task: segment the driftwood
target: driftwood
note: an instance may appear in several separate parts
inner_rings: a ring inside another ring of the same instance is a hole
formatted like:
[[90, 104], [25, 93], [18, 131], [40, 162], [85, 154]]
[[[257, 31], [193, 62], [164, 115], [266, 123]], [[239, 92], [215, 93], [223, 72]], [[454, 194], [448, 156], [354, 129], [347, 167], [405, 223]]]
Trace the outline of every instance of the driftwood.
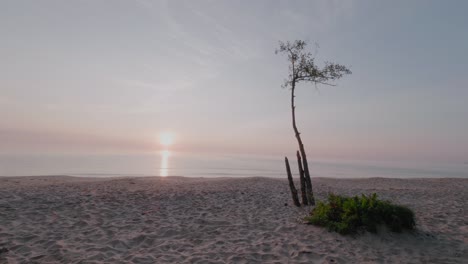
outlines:
[[311, 205], [315, 205], [315, 201], [313, 193], [312, 185], [310, 176], [306, 174], [304, 175], [306, 186], [307, 198], [310, 206]]
[[297, 155], [298, 167], [300, 179], [301, 194], [302, 202], [303, 205], [308, 205], [308, 200], [306, 192], [306, 181], [304, 175], [304, 171], [302, 165], [302, 160], [299, 151], [297, 151]]
[[[304, 206], [305, 205], [315, 205], [315, 201], [313, 193], [312, 185], [310, 175], [306, 174], [302, 166], [303, 163], [305, 166], [305, 161], [301, 155], [299, 151], [297, 151], [297, 156], [299, 169], [301, 180], [301, 189], [303, 197], [302, 197]], [[304, 192], [302, 188], [302, 184], [304, 180], [305, 187], [306, 199], [308, 203], [304, 203]]]
[[298, 207], [300, 207], [300, 204], [297, 191], [294, 185], [294, 184], [290, 168], [289, 162], [287, 157], [285, 157], [285, 161], [286, 169], [288, 177], [289, 184], [294, 204]]

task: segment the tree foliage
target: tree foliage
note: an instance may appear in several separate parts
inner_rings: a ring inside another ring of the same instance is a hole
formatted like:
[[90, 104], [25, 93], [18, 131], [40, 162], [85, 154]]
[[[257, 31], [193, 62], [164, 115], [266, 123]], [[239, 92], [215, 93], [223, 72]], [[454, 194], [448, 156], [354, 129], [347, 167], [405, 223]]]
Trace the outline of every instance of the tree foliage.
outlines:
[[304, 40], [297, 40], [293, 42], [279, 42], [279, 49], [276, 50], [276, 54], [281, 53], [285, 53], [290, 63], [289, 68], [289, 74], [283, 85], [286, 88], [293, 88], [298, 82], [309, 82], [316, 85], [321, 84], [335, 86], [329, 81], [335, 81], [341, 78], [345, 75], [353, 73], [346, 66], [330, 62], [325, 62], [323, 67], [319, 67], [315, 62], [315, 58], [312, 53], [304, 50], [307, 44]]

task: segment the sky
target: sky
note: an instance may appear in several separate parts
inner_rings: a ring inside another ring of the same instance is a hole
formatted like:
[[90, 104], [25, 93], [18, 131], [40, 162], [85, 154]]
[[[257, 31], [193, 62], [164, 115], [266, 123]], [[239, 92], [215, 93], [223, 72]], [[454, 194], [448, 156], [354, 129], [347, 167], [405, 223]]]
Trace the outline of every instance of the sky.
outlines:
[[300, 85], [297, 91], [297, 121], [310, 159], [408, 160], [468, 162], [468, 80], [465, 73], [468, 68], [468, 1], [179, 1], [121, 0], [30, 1], [16, 0], [0, 0], [0, 154], [55, 153], [139, 153], [157, 151], [163, 148], [158, 138], [161, 133], [172, 133], [174, 144], [170, 146], [175, 151], [280, 155], [292, 155], [297, 148], [291, 124], [289, 90], [280, 88], [289, 71], [286, 58], [274, 53], [279, 41], [306, 40], [318, 63], [331, 61], [347, 65], [354, 73], [338, 81], [336, 87], [319, 87]]

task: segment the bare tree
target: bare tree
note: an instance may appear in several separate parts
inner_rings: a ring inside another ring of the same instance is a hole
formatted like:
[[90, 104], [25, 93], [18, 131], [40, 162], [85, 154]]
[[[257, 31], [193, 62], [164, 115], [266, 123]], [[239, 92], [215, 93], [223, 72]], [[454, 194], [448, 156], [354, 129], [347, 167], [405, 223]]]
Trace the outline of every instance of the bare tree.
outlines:
[[[308, 82], [314, 84], [316, 88], [319, 84], [331, 86], [335, 86], [332, 82], [341, 78], [345, 75], [351, 74], [351, 71], [345, 66], [327, 61], [323, 67], [318, 67], [315, 63], [315, 59], [311, 53], [305, 50], [306, 42], [301, 40], [297, 40], [293, 42], [280, 42], [276, 54], [281, 53], [286, 54], [289, 62], [289, 74], [283, 85], [284, 88], [290, 88], [291, 92], [292, 125], [299, 147], [300, 156], [297, 155], [300, 173], [303, 170], [306, 188], [305, 188], [308, 204], [315, 205], [308, 163], [305, 150], [304, 145], [296, 124], [295, 105], [295, 91], [297, 83]], [[301, 162], [303, 166], [300, 166]]]

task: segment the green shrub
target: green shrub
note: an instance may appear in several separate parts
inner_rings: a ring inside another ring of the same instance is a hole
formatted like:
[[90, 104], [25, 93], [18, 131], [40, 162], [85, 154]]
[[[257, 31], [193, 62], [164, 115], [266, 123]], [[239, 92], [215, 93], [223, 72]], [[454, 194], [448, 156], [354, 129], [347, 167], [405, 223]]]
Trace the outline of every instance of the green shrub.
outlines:
[[319, 202], [311, 213], [311, 216], [306, 217], [306, 221], [315, 225], [327, 227], [330, 231], [334, 231], [343, 234], [350, 234], [355, 233], [360, 230], [364, 230], [375, 233], [378, 226], [384, 224], [388, 226], [392, 232], [400, 232], [404, 229], [414, 229], [415, 225], [414, 214], [409, 208], [403, 206], [391, 204], [391, 202], [378, 199], [375, 193], [369, 196], [364, 195], [352, 197], [347, 197], [330, 194], [327, 202]]

